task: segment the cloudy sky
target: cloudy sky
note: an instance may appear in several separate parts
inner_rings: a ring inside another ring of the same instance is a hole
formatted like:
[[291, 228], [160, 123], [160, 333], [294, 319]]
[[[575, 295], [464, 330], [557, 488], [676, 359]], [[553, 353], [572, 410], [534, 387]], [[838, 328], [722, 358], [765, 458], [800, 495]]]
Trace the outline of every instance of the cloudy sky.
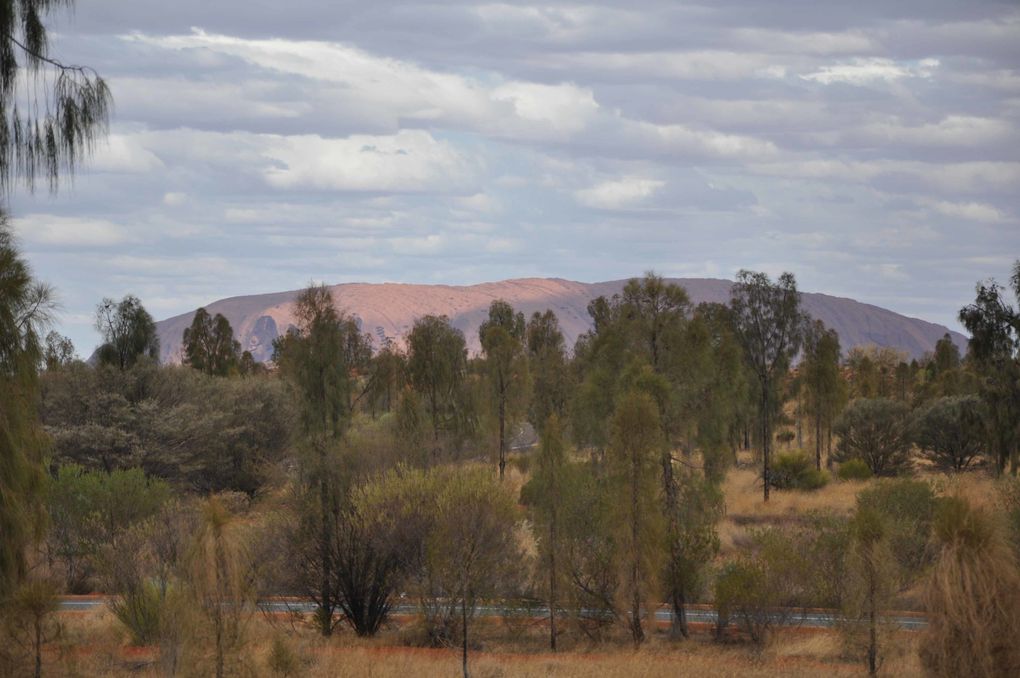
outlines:
[[10, 202], [22, 243], [38, 275], [58, 287], [63, 305], [62, 328], [87, 355], [97, 339], [89, 326], [98, 299], [136, 293], [158, 319], [228, 296], [297, 288], [311, 280], [470, 283], [513, 277], [550, 276], [592, 281], [634, 276], [650, 268], [667, 275], [732, 278], [738, 268], [795, 272], [802, 289], [852, 297], [955, 327], [955, 310], [972, 298], [975, 281], [992, 276], [1006, 280], [1011, 262], [1020, 254], [1020, 6], [1014, 2], [922, 0], [789, 1], [705, 0], [700, 4], [646, 0], [610, 3], [361, 2], [329, 0], [78, 0], [76, 13], [55, 21], [52, 50], [66, 61], [90, 64], [108, 79], [117, 103], [110, 136], [87, 169], [57, 195], [17, 193]]

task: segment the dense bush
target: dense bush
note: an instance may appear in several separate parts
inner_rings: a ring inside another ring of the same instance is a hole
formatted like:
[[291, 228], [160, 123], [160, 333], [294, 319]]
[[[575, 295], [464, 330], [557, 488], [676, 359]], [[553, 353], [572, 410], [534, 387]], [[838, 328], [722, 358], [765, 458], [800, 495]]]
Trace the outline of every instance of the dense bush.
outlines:
[[944, 470], [962, 471], [968, 468], [984, 451], [986, 444], [986, 430], [983, 404], [977, 396], [940, 397], [915, 413], [913, 428], [914, 440], [924, 456], [931, 460], [937, 468]]
[[802, 452], [779, 453], [770, 472], [770, 482], [774, 488], [784, 490], [816, 490], [828, 484], [828, 475], [816, 468], [813, 460], [807, 455]]
[[140, 469], [116, 470], [112, 472], [90, 471], [74, 463], [60, 468], [50, 485], [47, 502], [51, 528], [46, 543], [48, 554], [61, 570], [66, 591], [73, 593], [89, 592], [97, 567], [101, 549], [130, 527], [155, 514], [170, 497], [170, 490], [165, 482], [147, 477]]
[[156, 366], [144, 361], [126, 371], [75, 363], [63, 369], [46, 372], [42, 379], [41, 419], [54, 440], [54, 464], [78, 463], [89, 469], [111, 470], [138, 467], [150, 474], [205, 492], [232, 490], [253, 494], [266, 482], [268, 467], [282, 459], [289, 449], [295, 411], [283, 382], [271, 375], [229, 379], [208, 376], [190, 368]]
[[901, 402], [883, 398], [872, 399], [859, 398], [851, 403], [837, 421], [834, 430], [840, 440], [833, 460], [841, 463], [854, 459], [859, 459], [868, 465], [875, 476], [895, 476], [909, 471], [911, 441], [909, 420], [910, 414], [909, 406]]
[[861, 491], [857, 498], [858, 510], [867, 509], [873, 510], [887, 521], [888, 536], [891, 549], [899, 565], [901, 582], [905, 584], [931, 561], [932, 555], [928, 546], [932, 522], [937, 500], [931, 487], [927, 482], [905, 479], [881, 481]]
[[842, 480], [846, 481], [855, 480], [866, 480], [874, 477], [870, 468], [862, 459], [851, 459], [839, 465], [837, 472], [838, 477]]

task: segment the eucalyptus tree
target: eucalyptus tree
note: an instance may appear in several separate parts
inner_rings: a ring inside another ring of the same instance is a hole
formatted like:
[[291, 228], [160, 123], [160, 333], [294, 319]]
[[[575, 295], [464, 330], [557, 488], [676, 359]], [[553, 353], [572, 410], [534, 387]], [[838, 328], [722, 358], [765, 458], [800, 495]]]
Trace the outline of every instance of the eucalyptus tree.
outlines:
[[557, 415], [551, 415], [542, 428], [542, 435], [530, 492], [534, 495], [536, 522], [541, 531], [538, 539], [540, 552], [548, 572], [548, 599], [550, 634], [550, 650], [556, 651], [557, 630], [556, 625], [560, 602], [558, 592], [560, 582], [563, 577], [561, 570], [563, 566], [557, 562], [562, 545], [564, 526], [564, 506], [569, 483], [569, 463]]
[[[1017, 475], [1019, 463], [1018, 452], [1020, 448], [1020, 314], [1006, 298], [1005, 289], [994, 281], [978, 284], [974, 303], [960, 310], [959, 319], [971, 334], [969, 345], [969, 358], [977, 367], [982, 377], [981, 394], [986, 403], [990, 437], [995, 455], [996, 471], [1001, 474], [1009, 463], [1012, 474]], [[1013, 294], [1020, 299], [1020, 260], [1016, 260], [1010, 282]]]
[[547, 310], [543, 313], [535, 312], [528, 322], [526, 329], [526, 346], [532, 380], [532, 387], [529, 405], [529, 420], [536, 430], [540, 431], [550, 417], [554, 415], [562, 421], [566, 415], [570, 384], [568, 370], [568, 361], [564, 339], [556, 314], [551, 310]]
[[663, 555], [664, 532], [663, 517], [658, 498], [658, 465], [666, 442], [662, 435], [657, 406], [649, 395], [632, 389], [619, 399], [611, 424], [611, 440], [608, 452], [609, 474], [615, 509], [614, 521], [617, 544], [617, 563], [629, 630], [635, 644], [642, 643], [645, 637], [642, 619], [642, 608], [656, 598], [656, 585]]
[[441, 432], [457, 428], [457, 419], [464, 407], [462, 390], [467, 372], [467, 352], [463, 334], [451, 325], [447, 316], [426, 315], [416, 320], [407, 338], [408, 350], [408, 372], [411, 385], [424, 401], [431, 424], [434, 444], [438, 447]]
[[[834, 421], [846, 399], [846, 385], [842, 377], [840, 366], [840, 346], [838, 334], [833, 330], [826, 328], [820, 320], [816, 320], [810, 326], [805, 335], [803, 360], [800, 367], [807, 398], [807, 411], [814, 423], [814, 437], [816, 457], [816, 469], [821, 470], [823, 430], [831, 448], [832, 428]], [[827, 451], [831, 456], [831, 449]]]
[[241, 361], [241, 344], [234, 337], [234, 332], [228, 320], [221, 313], [211, 317], [205, 308], [198, 308], [190, 327], [184, 330], [183, 339], [184, 363], [207, 374], [215, 376], [225, 376], [240, 369]]
[[787, 371], [800, 346], [807, 317], [800, 309], [800, 296], [792, 273], [783, 273], [774, 284], [765, 273], [741, 270], [731, 290], [731, 307], [737, 334], [743, 346], [750, 370], [756, 379], [759, 392], [759, 420], [762, 450], [764, 501], [769, 500], [770, 480], [769, 476], [772, 430], [772, 425], [778, 398], [777, 389], [781, 378]]
[[127, 295], [119, 302], [106, 297], [97, 307], [95, 326], [98, 332], [102, 335], [104, 343], [96, 350], [99, 363], [116, 367], [122, 371], [129, 369], [144, 357], [157, 362], [159, 355], [159, 341], [154, 320], [135, 295]]
[[93, 149], [98, 138], [106, 132], [113, 99], [104, 80], [91, 68], [63, 63], [49, 52], [50, 36], [44, 21], [55, 10], [73, 6], [73, 0], [1, 0], [0, 5], [0, 188], [7, 191], [18, 181], [32, 189], [38, 175], [45, 176], [51, 190], [55, 190], [61, 178], [73, 173], [76, 167]]
[[0, 547], [0, 603], [15, 591], [26, 572], [25, 552], [29, 545], [40, 536], [43, 517], [42, 499], [45, 477], [43, 462], [46, 451], [46, 441], [37, 415], [38, 367], [42, 353], [40, 336], [51, 318], [53, 304], [50, 289], [34, 279], [29, 266], [21, 256], [4, 214], [0, 211], [0, 394]]
[[303, 473], [306, 489], [305, 503], [307, 510], [305, 525], [310, 560], [315, 564], [307, 570], [317, 582], [318, 621], [323, 635], [330, 635], [335, 625], [334, 613], [338, 605], [334, 584], [336, 569], [334, 542], [343, 496], [343, 479], [334, 458], [341, 441], [351, 422], [351, 398], [359, 371], [365, 368], [371, 356], [368, 338], [360, 333], [355, 320], [336, 309], [329, 287], [317, 284], [302, 291], [295, 300], [293, 308], [298, 327], [274, 341], [274, 359], [283, 375], [293, 383], [300, 406], [305, 454]]
[[507, 450], [506, 427], [508, 418], [512, 418], [526, 393], [527, 378], [527, 363], [524, 349], [525, 323], [523, 314], [515, 311], [509, 303], [503, 300], [495, 300], [490, 305], [487, 319], [479, 326], [479, 337], [497, 411], [498, 431], [498, 463], [500, 480], [504, 477]]

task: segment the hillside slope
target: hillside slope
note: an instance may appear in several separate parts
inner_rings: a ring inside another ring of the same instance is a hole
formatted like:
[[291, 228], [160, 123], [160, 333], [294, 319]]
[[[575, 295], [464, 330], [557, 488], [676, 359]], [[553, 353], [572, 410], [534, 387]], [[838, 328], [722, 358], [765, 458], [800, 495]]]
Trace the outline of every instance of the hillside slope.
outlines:
[[[429, 314], [445, 314], [465, 335], [470, 352], [479, 351], [477, 330], [492, 300], [503, 298], [527, 316], [550, 308], [557, 314], [568, 345], [572, 347], [578, 336], [592, 327], [586, 309], [589, 302], [600, 295], [610, 296], [622, 290], [625, 280], [585, 283], [560, 279], [528, 278], [466, 286], [346, 283], [330, 287], [337, 305], [357, 318], [363, 330], [371, 335], [377, 347], [388, 338], [400, 344], [416, 318]], [[815, 293], [803, 293], [804, 310], [838, 332], [844, 349], [870, 344], [895, 348], [915, 358], [933, 349], [936, 341], [948, 331], [945, 327], [854, 300]], [[250, 350], [258, 361], [270, 360], [273, 340], [294, 323], [291, 303], [297, 291], [227, 298], [206, 305], [210, 314], [222, 313], [231, 323], [244, 349]], [[180, 362], [182, 333], [194, 317], [192, 312], [157, 322], [162, 361]], [[686, 288], [693, 302], [728, 302], [731, 281], [715, 279], [671, 279]], [[958, 333], [951, 333], [962, 349], [967, 339]]]

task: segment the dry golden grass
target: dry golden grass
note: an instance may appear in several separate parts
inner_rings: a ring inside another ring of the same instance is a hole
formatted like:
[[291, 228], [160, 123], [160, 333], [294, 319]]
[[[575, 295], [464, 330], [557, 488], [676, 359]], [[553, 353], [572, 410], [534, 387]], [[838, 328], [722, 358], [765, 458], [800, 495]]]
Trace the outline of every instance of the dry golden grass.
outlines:
[[[471, 674], [478, 677], [547, 677], [578, 678], [590, 676], [649, 678], [682, 675], [770, 677], [775, 676], [862, 676], [863, 666], [842, 657], [839, 639], [833, 633], [796, 631], [779, 633], [767, 648], [759, 651], [746, 644], [716, 644], [706, 635], [675, 644], [656, 634], [637, 651], [625, 641], [610, 641], [591, 649], [579, 643], [560, 653], [546, 652], [541, 630], [515, 643], [508, 642], [499, 623], [479, 624], [478, 648], [472, 650], [469, 658]], [[299, 662], [298, 675], [311, 677], [436, 678], [460, 675], [460, 655], [456, 649], [435, 649], [406, 646], [408, 629], [390, 629], [374, 640], [359, 639], [346, 630], [325, 641], [310, 626], [257, 616], [252, 624], [249, 644], [244, 653], [245, 674], [270, 677], [269, 657], [274, 638], [282, 638]], [[63, 641], [49, 649], [44, 675], [86, 676], [158, 676], [156, 647], [129, 647], [126, 635], [107, 611], [61, 614], [65, 632]], [[898, 654], [889, 666], [900, 676], [921, 675], [912, 651]]]

